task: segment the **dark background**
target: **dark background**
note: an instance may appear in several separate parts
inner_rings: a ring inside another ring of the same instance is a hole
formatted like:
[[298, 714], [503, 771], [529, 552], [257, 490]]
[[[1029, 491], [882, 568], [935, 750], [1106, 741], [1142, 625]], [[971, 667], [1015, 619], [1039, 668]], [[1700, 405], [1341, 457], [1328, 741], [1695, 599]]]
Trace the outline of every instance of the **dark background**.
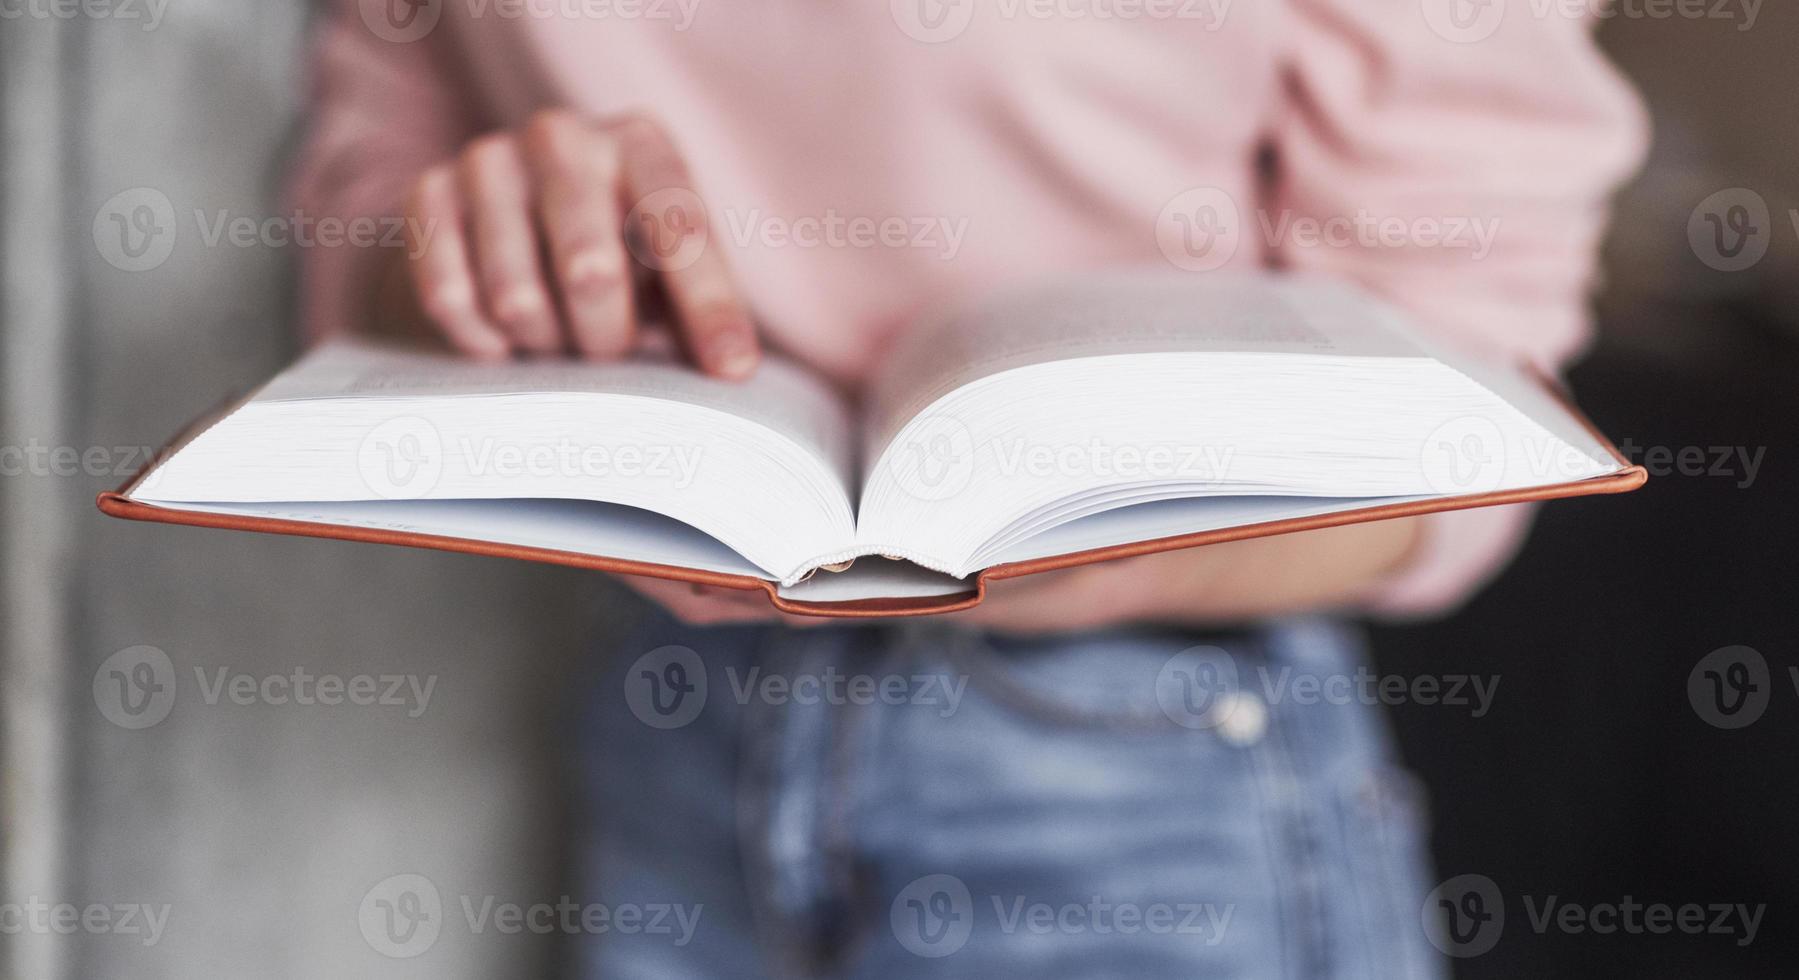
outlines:
[[[1728, 310], [1710, 323], [1756, 342], [1757, 355], [1718, 372], [1683, 370], [1640, 353], [1603, 347], [1572, 376], [1585, 405], [1604, 431], [1642, 446], [1768, 446], [1754, 483], [1739, 489], [1742, 478], [1669, 475], [1624, 498], [1590, 498], [1547, 506], [1523, 555], [1494, 586], [1447, 622], [1375, 629], [1377, 659], [1384, 670], [1402, 674], [1467, 673], [1500, 677], [1492, 709], [1482, 718], [1442, 705], [1401, 704], [1392, 709], [1403, 752], [1429, 786], [1436, 824], [1435, 853], [1440, 879], [1473, 872], [1491, 877], [1507, 900], [1504, 936], [1490, 951], [1457, 962], [1460, 977], [1792, 977], [1799, 958], [1799, 844], [1792, 823], [1799, 792], [1793, 749], [1799, 738], [1799, 694], [1788, 672], [1799, 636], [1799, 507], [1792, 447], [1799, 443], [1792, 391], [1799, 355], [1791, 339]], [[1746, 948], [1727, 935], [1603, 935], [1531, 930], [1522, 897], [1584, 903], [1766, 903], [1759, 932]], [[1688, 675], [1710, 650], [1745, 644], [1765, 656], [1770, 672], [1764, 714], [1741, 730], [1713, 727], [1688, 698]]]
[[[1601, 341], [1569, 378], [1584, 410], [1622, 446], [1766, 449], [1752, 484], [1739, 462], [1725, 475], [1658, 474], [1637, 494], [1548, 504], [1519, 560], [1489, 589], [1451, 619], [1428, 624], [1374, 626], [1376, 654], [1383, 670], [1409, 675], [1463, 672], [1501, 677], [1493, 709], [1482, 719], [1446, 706], [1398, 705], [1392, 715], [1405, 755], [1430, 787], [1439, 880], [1470, 873], [1488, 876], [1505, 898], [1505, 930], [1493, 949], [1455, 962], [1460, 978], [1799, 976], [1799, 836], [1793, 825], [1799, 802], [1799, 679], [1789, 673], [1799, 662], [1799, 334], [1795, 326], [1799, 232], [1791, 219], [1799, 117], [1799, 15], [1791, 6], [1766, 5], [1752, 31], [1721, 21], [1612, 20], [1600, 36], [1647, 97], [1658, 129], [1650, 166], [1622, 198], [1608, 250], [1609, 285], [1601, 302]], [[1552, 896], [1571, 903], [1766, 904], [1755, 942], [1740, 948], [1734, 935], [1655, 935], [1533, 930], [1525, 905]], [[1748, 271], [1722, 272], [1706, 265], [1688, 244], [1685, 231], [1695, 205], [1728, 187], [1754, 190], [1773, 210], [1768, 256]], [[1705, 655], [1734, 645], [1753, 648], [1769, 671], [1762, 715], [1741, 729], [1717, 728], [1689, 696], [1688, 678]]]

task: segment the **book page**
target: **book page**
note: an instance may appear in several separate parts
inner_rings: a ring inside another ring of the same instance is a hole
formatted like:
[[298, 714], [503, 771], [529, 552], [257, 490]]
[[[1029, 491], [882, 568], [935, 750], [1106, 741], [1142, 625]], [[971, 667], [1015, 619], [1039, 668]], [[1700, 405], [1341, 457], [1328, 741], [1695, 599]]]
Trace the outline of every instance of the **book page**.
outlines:
[[519, 498], [503, 500], [389, 500], [309, 502], [182, 503], [183, 510], [352, 527], [507, 544], [740, 575], [768, 578], [769, 574], [705, 533], [679, 521], [645, 510], [592, 501]]
[[712, 409], [743, 418], [792, 438], [844, 476], [846, 486], [853, 484], [854, 424], [846, 399], [794, 362], [768, 355], [754, 377], [738, 383], [707, 377], [677, 358], [666, 344], [651, 341], [629, 359], [604, 363], [560, 358], [523, 361], [481, 362], [446, 352], [358, 339], [340, 339], [322, 346], [254, 395], [253, 402], [356, 398], [401, 398], [519, 394], [602, 393], [653, 398]]
[[1428, 356], [1402, 325], [1349, 286], [1329, 280], [1267, 274], [1198, 276], [1154, 270], [1113, 272], [1053, 285], [1005, 290], [983, 300], [926, 316], [883, 367], [870, 399], [863, 435], [865, 460], [873, 460], [902, 426], [935, 400], [982, 377], [1033, 364], [1115, 354], [1200, 351], [1400, 358]]

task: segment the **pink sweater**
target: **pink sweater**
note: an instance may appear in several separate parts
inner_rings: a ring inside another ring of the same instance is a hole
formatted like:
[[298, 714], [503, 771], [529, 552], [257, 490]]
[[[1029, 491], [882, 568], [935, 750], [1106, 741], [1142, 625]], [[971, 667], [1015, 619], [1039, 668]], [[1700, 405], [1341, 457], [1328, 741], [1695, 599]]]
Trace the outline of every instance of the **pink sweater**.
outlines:
[[[689, 161], [741, 286], [772, 342], [841, 378], [854, 379], [878, 360], [884, 340], [924, 303], [955, 293], [1097, 266], [1170, 263], [1190, 269], [1273, 267], [1322, 271], [1356, 280], [1412, 312], [1419, 324], [1487, 355], [1558, 367], [1581, 347], [1607, 194], [1639, 163], [1647, 132], [1641, 105], [1592, 44], [1589, 23], [1521, 5], [1466, 8], [1465, 0], [910, 0], [821, 4], [815, 0], [339, 0], [318, 41], [313, 126], [295, 181], [295, 204], [313, 217], [394, 215], [408, 180], [479, 132], [521, 124], [534, 109], [563, 105], [603, 114], [650, 111], [664, 122]], [[1445, 609], [1472, 591], [1510, 556], [1528, 521], [1527, 508], [1496, 508], [1432, 517], [1418, 560], [1370, 592], [1371, 607], [1400, 615]], [[305, 318], [314, 337], [350, 322], [359, 306], [358, 249], [309, 249], [304, 275]]]

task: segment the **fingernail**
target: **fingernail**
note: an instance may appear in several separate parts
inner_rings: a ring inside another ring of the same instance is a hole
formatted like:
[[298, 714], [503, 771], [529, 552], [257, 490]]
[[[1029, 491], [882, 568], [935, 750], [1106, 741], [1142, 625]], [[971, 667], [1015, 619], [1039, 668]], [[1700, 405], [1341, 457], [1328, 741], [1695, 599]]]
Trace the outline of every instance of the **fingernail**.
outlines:
[[760, 355], [751, 329], [747, 323], [722, 333], [713, 343], [712, 358], [715, 372], [731, 379], [743, 379], [752, 374], [759, 363]]

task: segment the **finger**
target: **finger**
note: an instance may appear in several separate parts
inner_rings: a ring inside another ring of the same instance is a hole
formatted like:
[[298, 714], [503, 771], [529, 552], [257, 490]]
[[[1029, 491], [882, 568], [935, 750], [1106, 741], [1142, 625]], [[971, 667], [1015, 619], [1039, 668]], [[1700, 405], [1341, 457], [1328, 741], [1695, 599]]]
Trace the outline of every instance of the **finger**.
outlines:
[[754, 329], [719, 249], [712, 246], [707, 208], [693, 191], [694, 183], [684, 162], [658, 126], [645, 120], [629, 120], [612, 129], [621, 143], [622, 189], [637, 225], [628, 229], [642, 244], [636, 256], [658, 272], [672, 308], [677, 332], [701, 369], [717, 376], [740, 379], [753, 372], [761, 356]]
[[[642, 577], [625, 577], [624, 581], [634, 591], [656, 603], [688, 625], [715, 625], [770, 622], [776, 620], [777, 612], [759, 594]], [[742, 597], [760, 600], [756, 602], [746, 602]]]
[[489, 136], [472, 143], [462, 156], [458, 172], [471, 231], [474, 263], [486, 313], [518, 347], [533, 353], [553, 353], [562, 348], [552, 297], [544, 280], [537, 232], [533, 222], [529, 176], [516, 143], [509, 137]]
[[509, 344], [501, 332], [482, 312], [470, 262], [455, 174], [448, 164], [428, 170], [417, 182], [407, 206], [408, 275], [423, 312], [455, 348], [478, 357], [501, 357], [509, 352]]
[[631, 349], [635, 328], [628, 258], [623, 241], [618, 195], [617, 143], [571, 114], [559, 110], [540, 113], [525, 130], [525, 157], [537, 189], [537, 214], [547, 242], [552, 278], [577, 351], [593, 357], [616, 357]]
[[993, 583], [985, 600], [975, 607], [948, 615], [966, 625], [993, 631], [1030, 636], [1105, 626], [1136, 619], [1138, 611], [1133, 594], [1141, 591], [1134, 576], [1145, 570], [1132, 559], [1105, 566], [1085, 566]]

